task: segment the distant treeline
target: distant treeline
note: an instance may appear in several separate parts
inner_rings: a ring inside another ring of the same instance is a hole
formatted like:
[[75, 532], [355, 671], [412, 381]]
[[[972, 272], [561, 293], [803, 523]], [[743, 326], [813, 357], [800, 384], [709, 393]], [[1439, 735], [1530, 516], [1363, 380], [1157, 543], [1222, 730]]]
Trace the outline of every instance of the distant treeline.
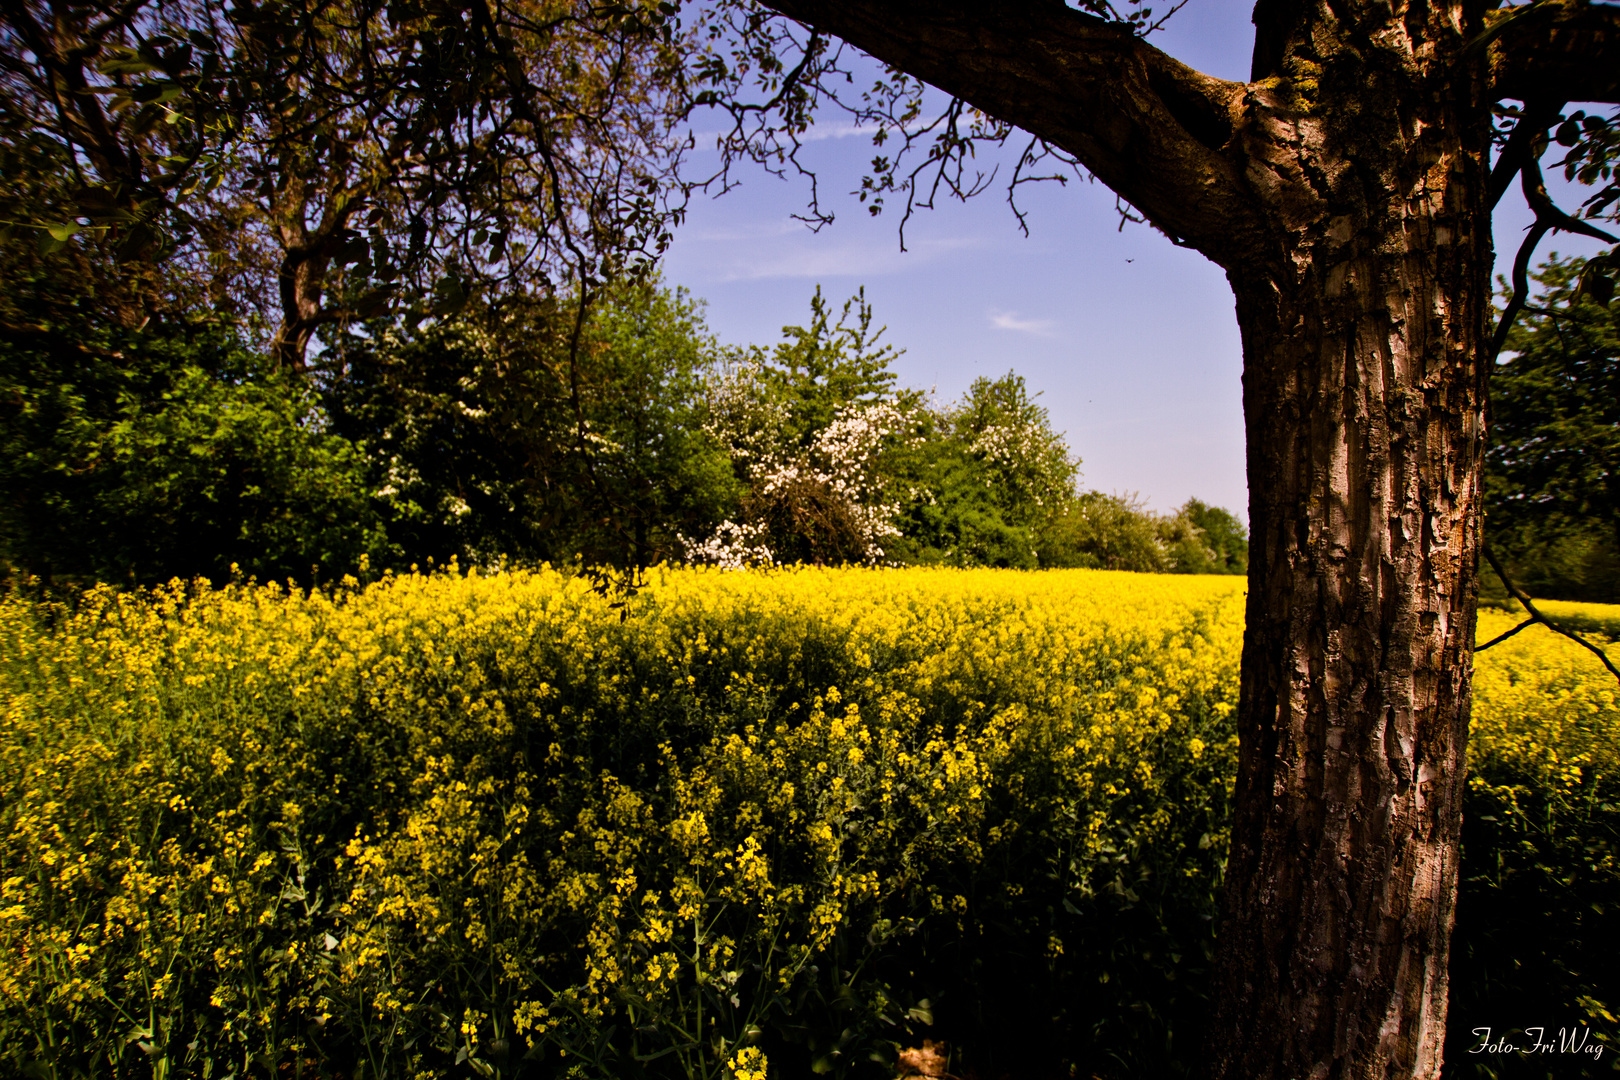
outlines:
[[897, 385], [893, 348], [882, 344], [862, 295], [835, 309], [816, 292], [806, 325], [787, 327], [774, 347], [719, 347], [689, 295], [653, 284], [621, 285], [584, 306], [562, 299], [515, 301], [415, 322], [397, 317], [325, 327], [306, 366], [279, 369], [250, 325], [205, 316], [152, 318], [137, 327], [102, 317], [90, 286], [77, 289], [53, 266], [21, 259], [2, 271], [8, 323], [29, 328], [0, 342], [0, 565], [53, 581], [147, 584], [182, 577], [318, 580], [457, 560], [463, 565], [540, 561], [620, 572], [663, 562], [935, 564], [1010, 567], [1099, 567], [1157, 572], [1244, 573], [1248, 559], [1245, 529], [1233, 513], [1192, 500], [1172, 515], [1152, 514], [1129, 497], [1079, 489], [1078, 462], [1018, 374], [980, 380], [950, 405]]

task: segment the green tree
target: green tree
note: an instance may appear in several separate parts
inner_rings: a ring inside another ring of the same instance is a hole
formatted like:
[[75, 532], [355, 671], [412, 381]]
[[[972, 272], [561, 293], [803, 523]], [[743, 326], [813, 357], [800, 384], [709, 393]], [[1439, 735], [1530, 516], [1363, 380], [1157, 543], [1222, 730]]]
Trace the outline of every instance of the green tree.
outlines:
[[896, 375], [891, 366], [901, 351], [879, 343], [885, 329], [872, 330], [873, 314], [862, 289], [843, 304], [836, 322], [819, 286], [810, 300], [811, 318], [807, 326], [784, 326], [782, 339], [766, 357], [761, 349], [757, 364], [761, 383], [765, 391], [786, 405], [787, 438], [805, 448], [841, 414], [854, 407], [894, 400]]
[[1043, 549], [1043, 565], [1087, 567], [1158, 573], [1243, 573], [1247, 566], [1247, 542], [1241, 522], [1230, 512], [1193, 499], [1169, 515], [1155, 514], [1135, 496], [1089, 491], [1077, 496], [1053, 525], [1051, 539]]
[[54, 276], [25, 280], [16, 273], [7, 276], [10, 301], [29, 301], [38, 334], [0, 339], [0, 558], [13, 570], [61, 581], [143, 584], [202, 575], [221, 580], [236, 572], [265, 579], [336, 577], [382, 551], [381, 523], [372, 511], [363, 460], [352, 445], [331, 431], [308, 385], [279, 376], [228, 327], [202, 320], [152, 322], [140, 331], [100, 325], [85, 316], [94, 299], [62, 294]]
[[953, 436], [982, 467], [1005, 516], [1038, 536], [1050, 521], [1062, 513], [1074, 493], [1079, 463], [1070, 453], [1062, 435], [1051, 428], [1048, 410], [1036, 402], [1023, 377], [1011, 371], [997, 379], [979, 377], [947, 417]]
[[888, 465], [906, 494], [899, 524], [902, 536], [895, 549], [903, 561], [1029, 568], [1051, 564], [1045, 550], [1058, 540], [1053, 530], [1074, 500], [1078, 461], [1071, 456], [1061, 434], [1052, 430], [1048, 411], [1035, 400], [1022, 376], [1009, 372], [1000, 378], [978, 377], [961, 399], [943, 410], [915, 409], [910, 437], [895, 448]]
[[1586, 263], [1553, 257], [1534, 277], [1540, 293], [1507, 337], [1505, 354], [1492, 373], [1492, 409], [1486, 481], [1489, 538], [1516, 584], [1535, 596], [1608, 602], [1620, 602], [1620, 309], [1588, 293], [1577, 296]]
[[734, 506], [738, 495], [726, 452], [701, 424], [701, 376], [714, 351], [697, 306], [687, 295], [650, 284], [622, 283], [598, 297], [575, 339], [575, 313], [568, 305], [540, 302], [467, 313], [412, 330], [395, 320], [336, 337], [321, 372], [335, 429], [365, 449], [387, 514], [396, 563], [455, 557], [465, 562], [491, 563], [503, 556], [634, 569], [681, 554], [680, 536], [709, 529]]
[[1035, 542], [1027, 523], [1010, 522], [983, 461], [957, 436], [948, 412], [918, 408], [910, 419], [906, 435], [887, 461], [903, 494], [897, 525], [901, 534], [889, 547], [894, 558], [904, 563], [1033, 568], [1037, 560]]
[[742, 493], [723, 443], [703, 427], [703, 377], [715, 361], [716, 345], [702, 321], [701, 306], [683, 290], [662, 289], [643, 283], [626, 283], [611, 292], [591, 323], [588, 336], [592, 375], [587, 387], [591, 403], [591, 473], [587, 490], [613, 511], [613, 525], [599, 543], [618, 550], [617, 564], [639, 567], [680, 555], [682, 537], [707, 530], [736, 507]]
[[1043, 565], [1054, 568], [1076, 567], [1162, 573], [1168, 567], [1154, 518], [1134, 497], [1093, 491], [1080, 493], [1053, 524], [1042, 551]]
[[1223, 508], [1211, 506], [1193, 497], [1180, 508], [1176, 516], [1187, 520], [1197, 530], [1205, 555], [1203, 560], [1195, 564], [1191, 560], [1178, 564], [1177, 572], [1227, 574], [1246, 574], [1248, 567], [1248, 546], [1247, 531], [1242, 522], [1234, 513]]

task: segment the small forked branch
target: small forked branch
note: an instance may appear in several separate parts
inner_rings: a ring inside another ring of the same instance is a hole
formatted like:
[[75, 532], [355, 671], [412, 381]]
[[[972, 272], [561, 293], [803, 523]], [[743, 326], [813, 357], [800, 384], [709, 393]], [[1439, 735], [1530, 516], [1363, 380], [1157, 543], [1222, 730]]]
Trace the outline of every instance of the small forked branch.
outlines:
[[1509, 638], [1530, 626], [1539, 623], [1545, 625], [1556, 633], [1569, 638], [1595, 654], [1613, 675], [1620, 681], [1620, 672], [1604, 651], [1578, 634], [1555, 623], [1538, 610], [1531, 599], [1513, 584], [1509, 576], [1489, 546], [1485, 545], [1483, 549], [1485, 556], [1512, 596], [1522, 604], [1530, 617], [1516, 626], [1474, 649], [1476, 654]]

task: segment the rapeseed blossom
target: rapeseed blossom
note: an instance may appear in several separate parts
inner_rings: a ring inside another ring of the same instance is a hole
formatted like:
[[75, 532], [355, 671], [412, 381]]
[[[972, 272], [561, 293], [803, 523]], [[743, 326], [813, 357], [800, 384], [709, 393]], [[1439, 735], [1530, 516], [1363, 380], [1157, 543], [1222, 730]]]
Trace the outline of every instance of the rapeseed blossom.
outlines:
[[[669, 1076], [762, 1080], [784, 1046], [834, 1070], [854, 1052], [882, 1054], [930, 1013], [887, 973], [891, 958], [1012, 926], [1043, 965], [1084, 964], [1088, 915], [1106, 897], [1213, 895], [1224, 862], [1243, 605], [1242, 580], [1080, 571], [793, 569], [743, 574], [661, 567], [622, 609], [558, 571], [403, 576], [307, 594], [271, 585], [92, 591], [71, 609], [10, 598], [0, 604], [0, 942], [0, 1055], [98, 1071], [139, 1059], [170, 1075], [246, 1073], [266, 1061], [372, 1075], [429, 1075], [466, 1062], [481, 1075], [509, 1075], [527, 1054], [609, 1077], [636, 1059]], [[1472, 754], [1573, 791], [1615, 772], [1615, 695], [1573, 648], [1533, 629], [1480, 657]]]

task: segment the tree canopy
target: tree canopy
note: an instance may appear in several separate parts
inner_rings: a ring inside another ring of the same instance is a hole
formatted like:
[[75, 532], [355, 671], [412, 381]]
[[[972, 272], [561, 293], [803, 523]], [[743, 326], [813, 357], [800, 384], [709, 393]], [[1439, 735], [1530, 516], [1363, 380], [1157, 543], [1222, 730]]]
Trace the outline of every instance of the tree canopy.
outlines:
[[1504, 356], [1492, 373], [1491, 447], [1487, 463], [1488, 525], [1491, 541], [1510, 564], [1516, 583], [1533, 595], [1620, 603], [1620, 314], [1614, 304], [1582, 291], [1584, 261], [1553, 259], [1535, 274], [1539, 293], [1507, 336]]
[[684, 144], [675, 126], [684, 106], [683, 72], [672, 10], [646, 4], [422, 3], [94, 3], [65, 0], [14, 5], [0, 24], [0, 131], [6, 143], [8, 187], [1, 210], [10, 230], [34, 231], [44, 250], [85, 243], [118, 258], [173, 261], [214, 294], [267, 317], [280, 363], [298, 367], [317, 328], [403, 303], [423, 314], [455, 311], [470, 294], [596, 282], [645, 265], [663, 246], [680, 191], [671, 176]]

